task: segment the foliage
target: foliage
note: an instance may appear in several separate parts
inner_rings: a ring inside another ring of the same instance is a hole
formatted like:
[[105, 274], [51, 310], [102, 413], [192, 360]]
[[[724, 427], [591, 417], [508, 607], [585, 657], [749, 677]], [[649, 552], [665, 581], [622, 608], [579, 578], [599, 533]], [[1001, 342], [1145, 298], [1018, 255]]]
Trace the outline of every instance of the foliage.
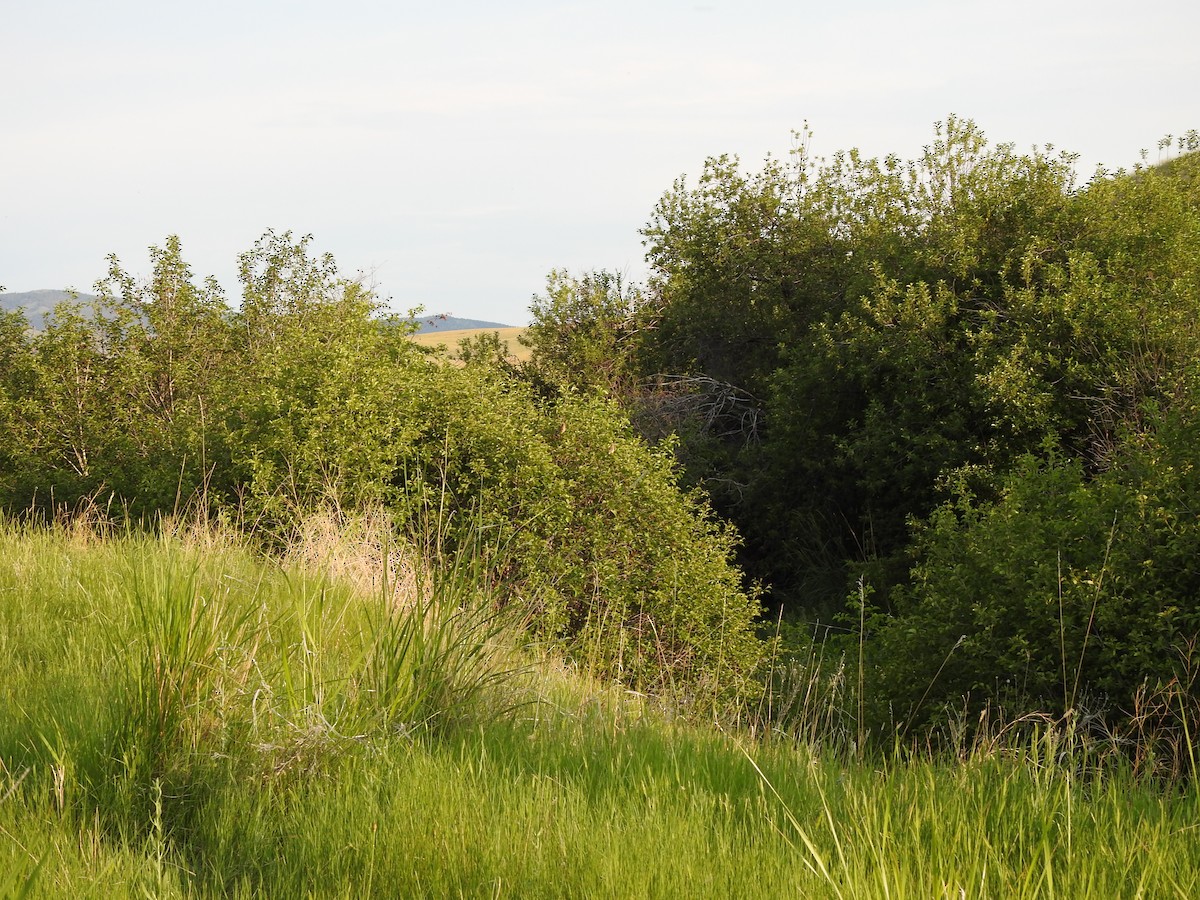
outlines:
[[1043, 462], [1028, 456], [1010, 473], [997, 500], [979, 503], [961, 484], [956, 500], [937, 509], [917, 535], [913, 583], [894, 592], [894, 616], [877, 618], [869, 658], [906, 724], [926, 721], [946, 704], [955, 705], [967, 697], [972, 708], [996, 705], [1015, 715], [1034, 710], [1089, 715], [1113, 728], [1135, 713], [1142, 696], [1178, 684], [1195, 704], [1194, 650], [1200, 631], [1200, 582], [1193, 563], [1200, 548], [1200, 529], [1193, 512], [1200, 500], [1193, 448], [1200, 437], [1200, 415], [1194, 379], [1174, 393], [1168, 410], [1149, 413], [1146, 430], [1125, 446], [1106, 471], [1089, 479], [1081, 462], [1053, 455]]
[[627, 284], [621, 275], [599, 270], [575, 278], [564, 270], [554, 270], [548, 276], [545, 296], [535, 295], [530, 310], [533, 321], [519, 340], [534, 354], [528, 369], [530, 375], [552, 389], [579, 391], [601, 390], [618, 397], [628, 398], [633, 394], [637, 377], [633, 365], [637, 344], [649, 316], [641, 290]]
[[729, 563], [736, 540], [730, 531], [714, 523], [703, 502], [681, 493], [669, 448], [648, 449], [612, 401], [567, 396], [556, 402], [538, 401], [531, 387], [478, 360], [462, 368], [435, 365], [398, 415], [424, 425], [392, 479], [405, 490], [395, 509], [428, 510], [446, 523], [452, 540], [462, 540], [463, 529], [488, 536], [479, 552], [496, 557], [487, 564], [516, 600], [534, 612], [533, 627], [543, 638], [562, 642], [598, 674], [656, 693], [673, 687], [697, 700], [751, 689], [750, 676], [762, 652], [751, 626], [758, 607]]
[[375, 316], [378, 305], [359, 282], [338, 279], [333, 258], [308, 259], [308, 239], [268, 233], [240, 261], [245, 293], [243, 304], [230, 326], [238, 342], [239, 370], [224, 384], [234, 389], [218, 398], [224, 417], [221, 426], [230, 449], [229, 487], [246, 501], [245, 512], [255, 521], [285, 529], [295, 513], [329, 503], [352, 509], [393, 499], [387, 479], [407, 441], [420, 431], [420, 417], [404, 417], [414, 410], [405, 402], [420, 371], [429, 365], [406, 339], [410, 326]]
[[20, 473], [30, 465], [30, 438], [25, 407], [35, 375], [32, 357], [29, 350], [28, 324], [23, 314], [18, 311], [2, 311], [0, 315], [0, 495], [11, 496], [17, 489]]
[[562, 528], [542, 533], [547, 552], [539, 568], [554, 573], [553, 591], [567, 602], [569, 630], [602, 672], [646, 689], [699, 703], [721, 694], [747, 695], [754, 691], [750, 679], [763, 651], [752, 630], [759, 607], [755, 596], [740, 585], [740, 574], [728, 563], [738, 541], [732, 529], [715, 521], [701, 497], [681, 494], [669, 446], [649, 450], [611, 400], [571, 398], [556, 404], [546, 435], [572, 507]]
[[[313, 255], [309, 238], [268, 232], [239, 261], [244, 294], [239, 310], [228, 309], [215, 286], [195, 287], [176, 237], [151, 250], [152, 276], [141, 284], [112, 259], [94, 308], [62, 304], [41, 333], [29, 334], [16, 316], [0, 321], [0, 351], [8, 364], [0, 381], [0, 434], [14, 438], [0, 459], [0, 501], [12, 511], [50, 511], [88, 501], [136, 518], [167, 514], [188, 504], [240, 522], [267, 544], [284, 545], [298, 522], [313, 511], [387, 508], [399, 533], [432, 532], [430, 551], [475, 553], [498, 602], [524, 614], [535, 634], [583, 660], [598, 673], [641, 689], [674, 690], [696, 702], [747, 689], [762, 649], [751, 628], [758, 606], [730, 562], [737, 538], [715, 522], [703, 501], [681, 492], [669, 451], [652, 449], [634, 435], [625, 415], [610, 403], [572, 395], [545, 396], [546, 381], [512, 367], [495, 341], [477, 340], [455, 364], [408, 341], [411, 324], [382, 315], [369, 289], [339, 276], [332, 257]], [[575, 283], [559, 275], [557, 300], [583, 308], [603, 299], [606, 321], [637, 306], [637, 294], [604, 274]], [[578, 369], [600, 363], [595, 350], [578, 345], [559, 361]]]
[[[848, 563], [895, 560], [907, 542], [906, 517], [926, 514], [938, 499], [939, 474], [964, 464], [1003, 464], [1041, 442], [1054, 423], [1025, 422], [1013, 439], [1001, 433], [987, 378], [1018, 394], [1015, 405], [1033, 403], [1039, 384], [1020, 385], [991, 371], [1005, 354], [1019, 354], [1031, 330], [1010, 327], [1008, 313], [1023, 258], [1059, 254], [1076, 225], [1070, 202], [1071, 157], [1037, 153], [1019, 156], [1006, 144], [991, 149], [974, 124], [950, 118], [918, 161], [869, 160], [852, 151], [818, 163], [801, 143], [788, 165], [771, 160], [752, 178], [726, 157], [710, 160], [696, 190], [681, 182], [662, 200], [648, 229], [662, 323], [651, 336], [644, 364], [659, 370], [703, 373], [756, 396], [762, 412], [761, 444], [735, 439], [700, 453], [694, 476], [716, 484], [717, 507], [734, 518], [747, 536], [754, 572], [772, 582], [777, 600], [812, 608], [840, 599], [849, 584]], [[719, 490], [725, 480], [737, 486], [736, 492]]]
[[138, 519], [194, 503], [279, 547], [311, 511], [386, 509], [397, 534], [431, 534], [431, 551], [473, 553], [497, 603], [521, 612], [534, 634], [599, 675], [704, 708], [722, 692], [751, 693], [766, 647], [752, 635], [760, 594], [780, 613], [847, 626], [845, 653], [857, 665], [857, 726], [932, 723], [954, 701], [1076, 714], [1082, 706], [1104, 708], [1106, 724], [1139, 722], [1148, 698], [1191, 696], [1197, 588], [1188, 568], [1195, 503], [1188, 453], [1196, 433], [1194, 360], [1200, 355], [1200, 139], [1192, 131], [1173, 143], [1178, 157], [1077, 183], [1071, 154], [990, 144], [975, 124], [951, 116], [919, 158], [811, 157], [806, 133], [791, 156], [748, 174], [735, 157], [709, 159], [695, 187], [682, 179], [662, 198], [644, 232], [655, 274], [644, 290], [611, 273], [551, 274], [526, 338], [533, 360], [515, 366], [494, 337], [476, 339], [450, 359], [409, 342], [411, 323], [385, 318], [371, 293], [301, 238], [269, 232], [241, 257], [242, 305], [231, 310], [213, 283], [197, 286], [174, 238], [151, 250], [152, 276], [140, 283], [114, 259], [93, 303], [64, 303], [37, 333], [14, 314], [0, 318], [0, 504], [14, 512], [90, 503]]
[[1197, 585], [1184, 575], [1194, 500], [1179, 482], [1193, 414], [1189, 374], [1200, 351], [1200, 198], [1195, 177], [1200, 141], [1193, 131], [1174, 142], [1177, 158], [1076, 183], [1073, 157], [1048, 147], [1022, 154], [1006, 144], [991, 146], [974, 123], [950, 117], [915, 161], [865, 159], [855, 151], [814, 160], [804, 133], [788, 163], [770, 159], [753, 175], [728, 156], [709, 159], [695, 188], [681, 180], [662, 199], [645, 231], [656, 272], [651, 291], [659, 326], [645, 335], [637, 360], [643, 374], [674, 373], [674, 383], [719, 383], [756, 405], [753, 430], [733, 427], [697, 402], [679, 426], [682, 462], [745, 536], [744, 566], [770, 586], [769, 600], [786, 614], [831, 620], [841, 613], [875, 678], [859, 702], [875, 703], [875, 726], [932, 722], [963, 697], [1020, 712], [1102, 706], [1109, 725], [1131, 714], [1139, 693], [1186, 684], [1197, 627]]
[[164, 248], [151, 247], [152, 275], [141, 285], [111, 257], [108, 277], [97, 284], [98, 296], [86, 306], [70, 301], [58, 304], [41, 331], [31, 335], [18, 327], [4, 330], [9, 403], [0, 412], [0, 421], [19, 436], [23, 458], [4, 467], [4, 503], [14, 509], [74, 502], [82, 496], [116, 497], [137, 515], [164, 508], [200, 489], [222, 457], [204, 410], [208, 395], [222, 383], [229, 355], [226, 310], [219, 288], [212, 282], [198, 289], [181, 257], [178, 239], [169, 238]]

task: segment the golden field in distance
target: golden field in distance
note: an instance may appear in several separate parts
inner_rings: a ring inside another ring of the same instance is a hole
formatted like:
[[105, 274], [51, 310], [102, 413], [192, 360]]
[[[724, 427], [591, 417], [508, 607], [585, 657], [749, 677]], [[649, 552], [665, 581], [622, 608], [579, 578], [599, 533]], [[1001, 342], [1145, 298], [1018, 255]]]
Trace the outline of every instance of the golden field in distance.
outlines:
[[457, 348], [461, 340], [471, 338], [484, 333], [496, 333], [501, 341], [507, 343], [509, 358], [517, 362], [523, 363], [528, 361], [532, 351], [518, 342], [518, 338], [527, 330], [523, 327], [510, 327], [508, 328], [494, 328], [466, 329], [428, 332], [411, 336], [411, 340], [425, 347], [444, 346], [452, 357], [456, 355]]

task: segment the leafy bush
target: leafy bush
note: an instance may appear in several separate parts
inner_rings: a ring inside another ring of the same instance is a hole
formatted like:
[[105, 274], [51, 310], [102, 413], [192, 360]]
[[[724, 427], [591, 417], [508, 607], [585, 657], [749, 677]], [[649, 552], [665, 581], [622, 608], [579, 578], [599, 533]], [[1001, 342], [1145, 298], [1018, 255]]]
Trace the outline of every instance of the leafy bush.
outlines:
[[[141, 285], [113, 261], [94, 310], [62, 305], [43, 332], [29, 336], [14, 317], [0, 321], [0, 353], [9, 363], [0, 382], [0, 433], [15, 439], [0, 461], [1, 500], [11, 511], [92, 501], [135, 517], [161, 515], [189, 502], [241, 523], [268, 542], [283, 547], [297, 524], [314, 511], [388, 509], [398, 530], [432, 542], [429, 551], [474, 554], [498, 601], [525, 613], [536, 635], [574, 653], [598, 673], [640, 688], [706, 697], [747, 689], [762, 649], [751, 628], [758, 606], [730, 561], [736, 541], [732, 531], [715, 523], [702, 500], [682, 493], [669, 451], [651, 449], [634, 434], [625, 415], [610, 403], [573, 396], [546, 397], [544, 379], [529, 379], [480, 345], [458, 366], [409, 342], [410, 325], [381, 316], [372, 295], [359, 283], [339, 278], [333, 258], [311, 254], [310, 239], [268, 232], [240, 261], [244, 300], [237, 312], [226, 307], [215, 288], [196, 289], [175, 237], [151, 253], [155, 272]], [[593, 288], [624, 303], [623, 289], [600, 278]]]
[[[1200, 231], [1193, 152], [1166, 166], [1098, 176], [1079, 188], [1071, 154], [990, 145], [975, 124], [950, 116], [917, 160], [869, 159], [852, 150], [821, 161], [809, 155], [807, 134], [787, 162], [768, 159], [757, 173], [746, 173], [735, 158], [710, 158], [695, 187], [681, 180], [663, 197], [645, 231], [656, 276], [647, 305], [655, 310], [656, 327], [645, 332], [637, 357], [644, 374], [669, 373], [714, 379], [757, 404], [754, 434], [704, 424], [702, 414], [681, 430], [690, 479], [710, 487], [717, 510], [739, 524], [751, 573], [770, 583], [772, 601], [793, 611], [827, 616], [839, 608], [858, 575], [868, 569], [883, 595], [907, 578], [910, 517], [922, 518], [947, 499], [946, 476], [969, 466], [976, 492], [993, 497], [1019, 459], [1054, 448], [1082, 461], [1089, 476], [1104, 470], [1146, 401], [1162, 398], [1162, 387], [1196, 351]], [[1199, 141], [1189, 132], [1178, 149], [1194, 152]]]
[[1200, 524], [1193, 513], [1200, 501], [1200, 480], [1193, 451], [1200, 436], [1200, 411], [1193, 386], [1175, 394], [1169, 410], [1151, 413], [1148, 426], [1103, 474], [1089, 478], [1080, 460], [1026, 458], [1006, 479], [998, 499], [978, 502], [962, 487], [956, 500], [939, 507], [917, 533], [912, 583], [892, 592], [893, 616], [877, 616], [866, 654], [878, 677], [877, 694], [891, 698], [900, 721], [911, 724], [929, 720], [943, 705], [1000, 706], [1012, 715], [1037, 710], [1096, 714], [1113, 726], [1134, 713], [1140, 694], [1178, 684], [1194, 691], [1193, 654], [1200, 635], [1200, 575], [1193, 564], [1200, 549]]
[[1173, 142], [1182, 155], [1163, 164], [1097, 175], [1081, 187], [1070, 154], [989, 144], [974, 123], [950, 117], [919, 159], [866, 159], [855, 151], [814, 160], [805, 134], [791, 159], [748, 174], [729, 156], [710, 159], [695, 187], [681, 180], [662, 199], [645, 231], [656, 272], [647, 303], [657, 318], [637, 349], [643, 375], [673, 373], [676, 382], [708, 380], [753, 405], [753, 430], [729, 428], [700, 405], [678, 429], [690, 480], [710, 487], [715, 507], [746, 535], [746, 569], [769, 584], [769, 600], [786, 614], [828, 621], [841, 613], [856, 633], [868, 621], [863, 671], [875, 674], [860, 702], [885, 727], [935, 721], [946, 705], [1002, 705], [1006, 712], [1102, 710], [1109, 725], [1131, 715], [1144, 698], [1194, 691], [1193, 652], [1198, 620], [1192, 463], [1196, 432], [1192, 369], [1200, 350], [1200, 151], [1195, 131]]
[[642, 330], [650, 322], [645, 299], [639, 287], [627, 285], [621, 275], [603, 271], [592, 272], [577, 278], [562, 270], [555, 270], [548, 276], [545, 296], [535, 295], [530, 309], [532, 320], [520, 342], [532, 349], [532, 358], [528, 368], [528, 375], [551, 390], [602, 391], [625, 399], [634, 392], [638, 375], [633, 362]]

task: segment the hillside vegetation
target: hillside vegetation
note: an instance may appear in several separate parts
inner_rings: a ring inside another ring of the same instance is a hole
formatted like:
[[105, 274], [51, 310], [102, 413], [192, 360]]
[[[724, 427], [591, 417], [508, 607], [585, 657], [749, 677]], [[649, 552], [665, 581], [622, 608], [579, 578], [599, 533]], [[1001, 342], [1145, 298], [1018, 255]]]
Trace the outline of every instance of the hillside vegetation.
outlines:
[[768, 602], [775, 635], [799, 658], [848, 658], [857, 674], [844, 711], [861, 737], [933, 734], [952, 716], [1047, 714], [1091, 723], [1178, 769], [1199, 708], [1194, 648], [1200, 636], [1198, 486], [1192, 456], [1200, 430], [1200, 203], [1196, 133], [1160, 145], [1168, 160], [1077, 182], [1072, 155], [990, 144], [974, 124], [951, 117], [918, 160], [868, 159], [853, 151], [818, 161], [801, 149], [748, 174], [732, 157], [710, 158], [694, 187], [682, 178], [661, 199], [644, 231], [655, 276], [645, 287], [609, 273], [552, 273], [516, 343], [482, 332], [451, 350], [459, 365], [413, 341], [410, 322], [384, 316], [370, 293], [290, 234], [268, 233], [240, 259], [242, 300], [234, 310], [214, 283], [195, 280], [174, 237], [151, 251], [151, 275], [139, 281], [114, 258], [92, 301], [60, 304], [35, 334], [15, 311], [0, 320], [0, 506], [19, 516], [91, 505], [130, 522], [190, 508], [238, 524], [266, 546], [288, 540], [296, 522], [313, 511], [385, 509], [399, 535], [436, 516], [439, 547], [474, 546], [502, 604], [521, 610], [533, 634], [629, 686], [692, 704], [744, 703], [765, 688], [770, 643], [755, 636], [760, 598]]
[[306, 238], [269, 231], [240, 258], [241, 303], [193, 275], [176, 237], [150, 249], [149, 276], [137, 278], [114, 256], [93, 298], [59, 303], [35, 332], [20, 311], [0, 312], [0, 896], [1193, 896], [1199, 886], [1195, 734], [1200, 733], [1200, 367], [1200, 136], [1163, 141], [1164, 162], [1077, 180], [1071, 155], [990, 144], [974, 124], [951, 117], [919, 159], [810, 158], [805, 147], [752, 173], [726, 156], [666, 192], [644, 231], [655, 275], [643, 286], [610, 272], [551, 272], [514, 347], [491, 328], [444, 350], [424, 345]]

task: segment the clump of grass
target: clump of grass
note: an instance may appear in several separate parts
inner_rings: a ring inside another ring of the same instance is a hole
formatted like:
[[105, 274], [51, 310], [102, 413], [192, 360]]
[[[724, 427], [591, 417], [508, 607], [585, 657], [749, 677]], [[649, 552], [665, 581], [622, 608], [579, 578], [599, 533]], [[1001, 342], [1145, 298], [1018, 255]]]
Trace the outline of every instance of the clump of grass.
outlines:
[[418, 568], [429, 573], [404, 599], [385, 576], [378, 591], [360, 593], [361, 584], [256, 558], [236, 539], [224, 545], [206, 533], [199, 553], [175, 527], [154, 535], [129, 532], [100, 540], [78, 526], [40, 531], [2, 523], [0, 541], [17, 549], [3, 587], [5, 640], [21, 647], [0, 678], [8, 687], [0, 723], [0, 761], [37, 774], [26, 789], [48, 788], [58, 813], [97, 819], [108, 836], [133, 845], [157, 837], [171, 845], [186, 842], [211, 798], [244, 780], [262, 784], [320, 770], [340, 754], [403, 734], [411, 738], [465, 717], [494, 715], [506, 704], [486, 702], [492, 689], [500, 697], [506, 673], [495, 648], [511, 635], [467, 571], [445, 561]]
[[777, 655], [772, 659], [763, 696], [748, 723], [752, 730], [838, 752], [844, 752], [857, 747], [855, 721], [848, 708], [853, 687], [848, 680], [846, 655], [841, 652], [831, 651], [827, 642], [814, 639], [803, 639], [800, 646], [781, 653], [776, 641]]
[[1178, 674], [1166, 682], [1144, 683], [1135, 696], [1132, 712], [1115, 738], [1132, 750], [1135, 769], [1139, 773], [1173, 782], [1196, 778], [1199, 772], [1197, 740], [1200, 729], [1200, 660], [1195, 640], [1180, 648]]
[[389, 596], [395, 604], [404, 605], [417, 598], [421, 580], [428, 586], [430, 573], [421, 569], [416, 549], [398, 540], [390, 517], [381, 509], [372, 509], [360, 514], [348, 515], [334, 508], [328, 508], [301, 518], [294, 528], [282, 556], [286, 568], [314, 574], [348, 586], [363, 597]]
[[386, 730], [405, 732], [414, 728], [440, 727], [462, 716], [479, 716], [484, 698], [496, 701], [504, 695], [498, 688], [516, 673], [503, 665], [500, 653], [505, 637], [518, 632], [510, 615], [479, 593], [485, 580], [476, 557], [460, 553], [428, 569], [412, 565], [404, 571], [413, 573], [408, 602], [397, 605], [395, 589], [385, 585], [382, 600], [369, 619], [371, 640], [363, 673], [365, 714]]

